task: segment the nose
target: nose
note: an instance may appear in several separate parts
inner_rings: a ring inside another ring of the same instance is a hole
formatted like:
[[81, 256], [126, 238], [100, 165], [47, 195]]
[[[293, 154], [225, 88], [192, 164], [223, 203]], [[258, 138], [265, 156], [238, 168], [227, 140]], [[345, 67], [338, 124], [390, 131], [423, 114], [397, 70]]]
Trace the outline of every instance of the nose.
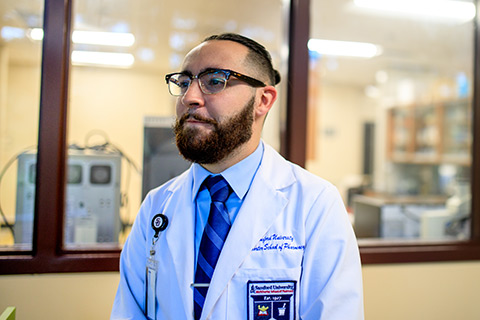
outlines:
[[182, 103], [185, 107], [189, 108], [193, 108], [200, 107], [204, 105], [204, 95], [200, 87], [200, 83], [199, 83], [198, 79], [193, 79], [190, 85], [187, 90], [181, 98]]

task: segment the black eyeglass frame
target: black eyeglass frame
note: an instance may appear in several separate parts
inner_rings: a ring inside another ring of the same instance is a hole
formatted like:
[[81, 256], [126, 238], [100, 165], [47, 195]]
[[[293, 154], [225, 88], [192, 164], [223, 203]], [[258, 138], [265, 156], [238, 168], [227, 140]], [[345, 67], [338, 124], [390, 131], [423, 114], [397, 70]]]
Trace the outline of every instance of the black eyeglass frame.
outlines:
[[[187, 71], [171, 73], [166, 75], [165, 78], [167, 85], [169, 84], [171, 78], [176, 75], [184, 75], [190, 78], [190, 82], [189, 87], [194, 79], [198, 79], [205, 74], [217, 72], [222, 72], [226, 77], [225, 85], [223, 89], [217, 92], [213, 93], [204, 92], [202, 86], [200, 86], [203, 93], [208, 94], [216, 94], [222, 92], [225, 88], [231, 76], [233, 76], [242, 81], [254, 87], [266, 87], [267, 85], [263, 82], [254, 78], [240, 73], [232, 70], [226, 69], [208, 68], [195, 76], [191, 74], [191, 73]], [[169, 90], [170, 94], [176, 96], [180, 96], [184, 94], [175, 95]]]

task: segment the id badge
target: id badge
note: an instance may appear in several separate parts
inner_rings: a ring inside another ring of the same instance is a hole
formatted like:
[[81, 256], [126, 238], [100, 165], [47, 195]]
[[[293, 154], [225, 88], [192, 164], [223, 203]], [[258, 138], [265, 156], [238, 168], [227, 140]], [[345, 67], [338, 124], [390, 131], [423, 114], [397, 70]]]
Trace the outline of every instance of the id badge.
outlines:
[[147, 259], [146, 272], [146, 290], [145, 305], [146, 315], [149, 320], [156, 320], [156, 279], [158, 266], [158, 262], [152, 257]]
[[248, 320], [264, 320], [268, 319], [285, 320], [295, 320], [295, 307], [296, 281], [248, 281], [247, 286], [248, 308]]

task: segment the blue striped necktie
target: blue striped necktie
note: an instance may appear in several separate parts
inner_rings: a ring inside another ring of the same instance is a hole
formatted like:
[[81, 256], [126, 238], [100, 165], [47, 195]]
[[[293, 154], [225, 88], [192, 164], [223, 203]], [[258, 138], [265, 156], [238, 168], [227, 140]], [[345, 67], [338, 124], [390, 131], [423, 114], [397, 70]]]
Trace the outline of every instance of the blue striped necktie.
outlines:
[[211, 195], [211, 203], [209, 216], [201, 239], [195, 275], [194, 300], [194, 315], [196, 320], [200, 318], [205, 299], [208, 289], [208, 285], [210, 282], [218, 259], [231, 225], [227, 209], [225, 203], [231, 192], [231, 188], [221, 175], [209, 176], [204, 182]]

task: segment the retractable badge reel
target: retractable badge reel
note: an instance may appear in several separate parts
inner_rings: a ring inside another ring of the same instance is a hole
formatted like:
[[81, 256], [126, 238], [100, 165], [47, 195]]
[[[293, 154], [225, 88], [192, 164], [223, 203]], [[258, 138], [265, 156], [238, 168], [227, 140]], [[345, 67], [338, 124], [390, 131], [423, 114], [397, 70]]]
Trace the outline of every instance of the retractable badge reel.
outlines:
[[152, 239], [152, 244], [149, 258], [147, 259], [146, 270], [146, 288], [145, 307], [145, 311], [147, 318], [152, 320], [156, 318], [156, 306], [155, 302], [156, 290], [156, 278], [158, 267], [158, 261], [155, 260], [155, 245], [159, 238], [159, 234], [166, 229], [168, 223], [168, 219], [165, 215], [160, 213], [155, 215], [152, 220], [152, 227], [155, 233]]

